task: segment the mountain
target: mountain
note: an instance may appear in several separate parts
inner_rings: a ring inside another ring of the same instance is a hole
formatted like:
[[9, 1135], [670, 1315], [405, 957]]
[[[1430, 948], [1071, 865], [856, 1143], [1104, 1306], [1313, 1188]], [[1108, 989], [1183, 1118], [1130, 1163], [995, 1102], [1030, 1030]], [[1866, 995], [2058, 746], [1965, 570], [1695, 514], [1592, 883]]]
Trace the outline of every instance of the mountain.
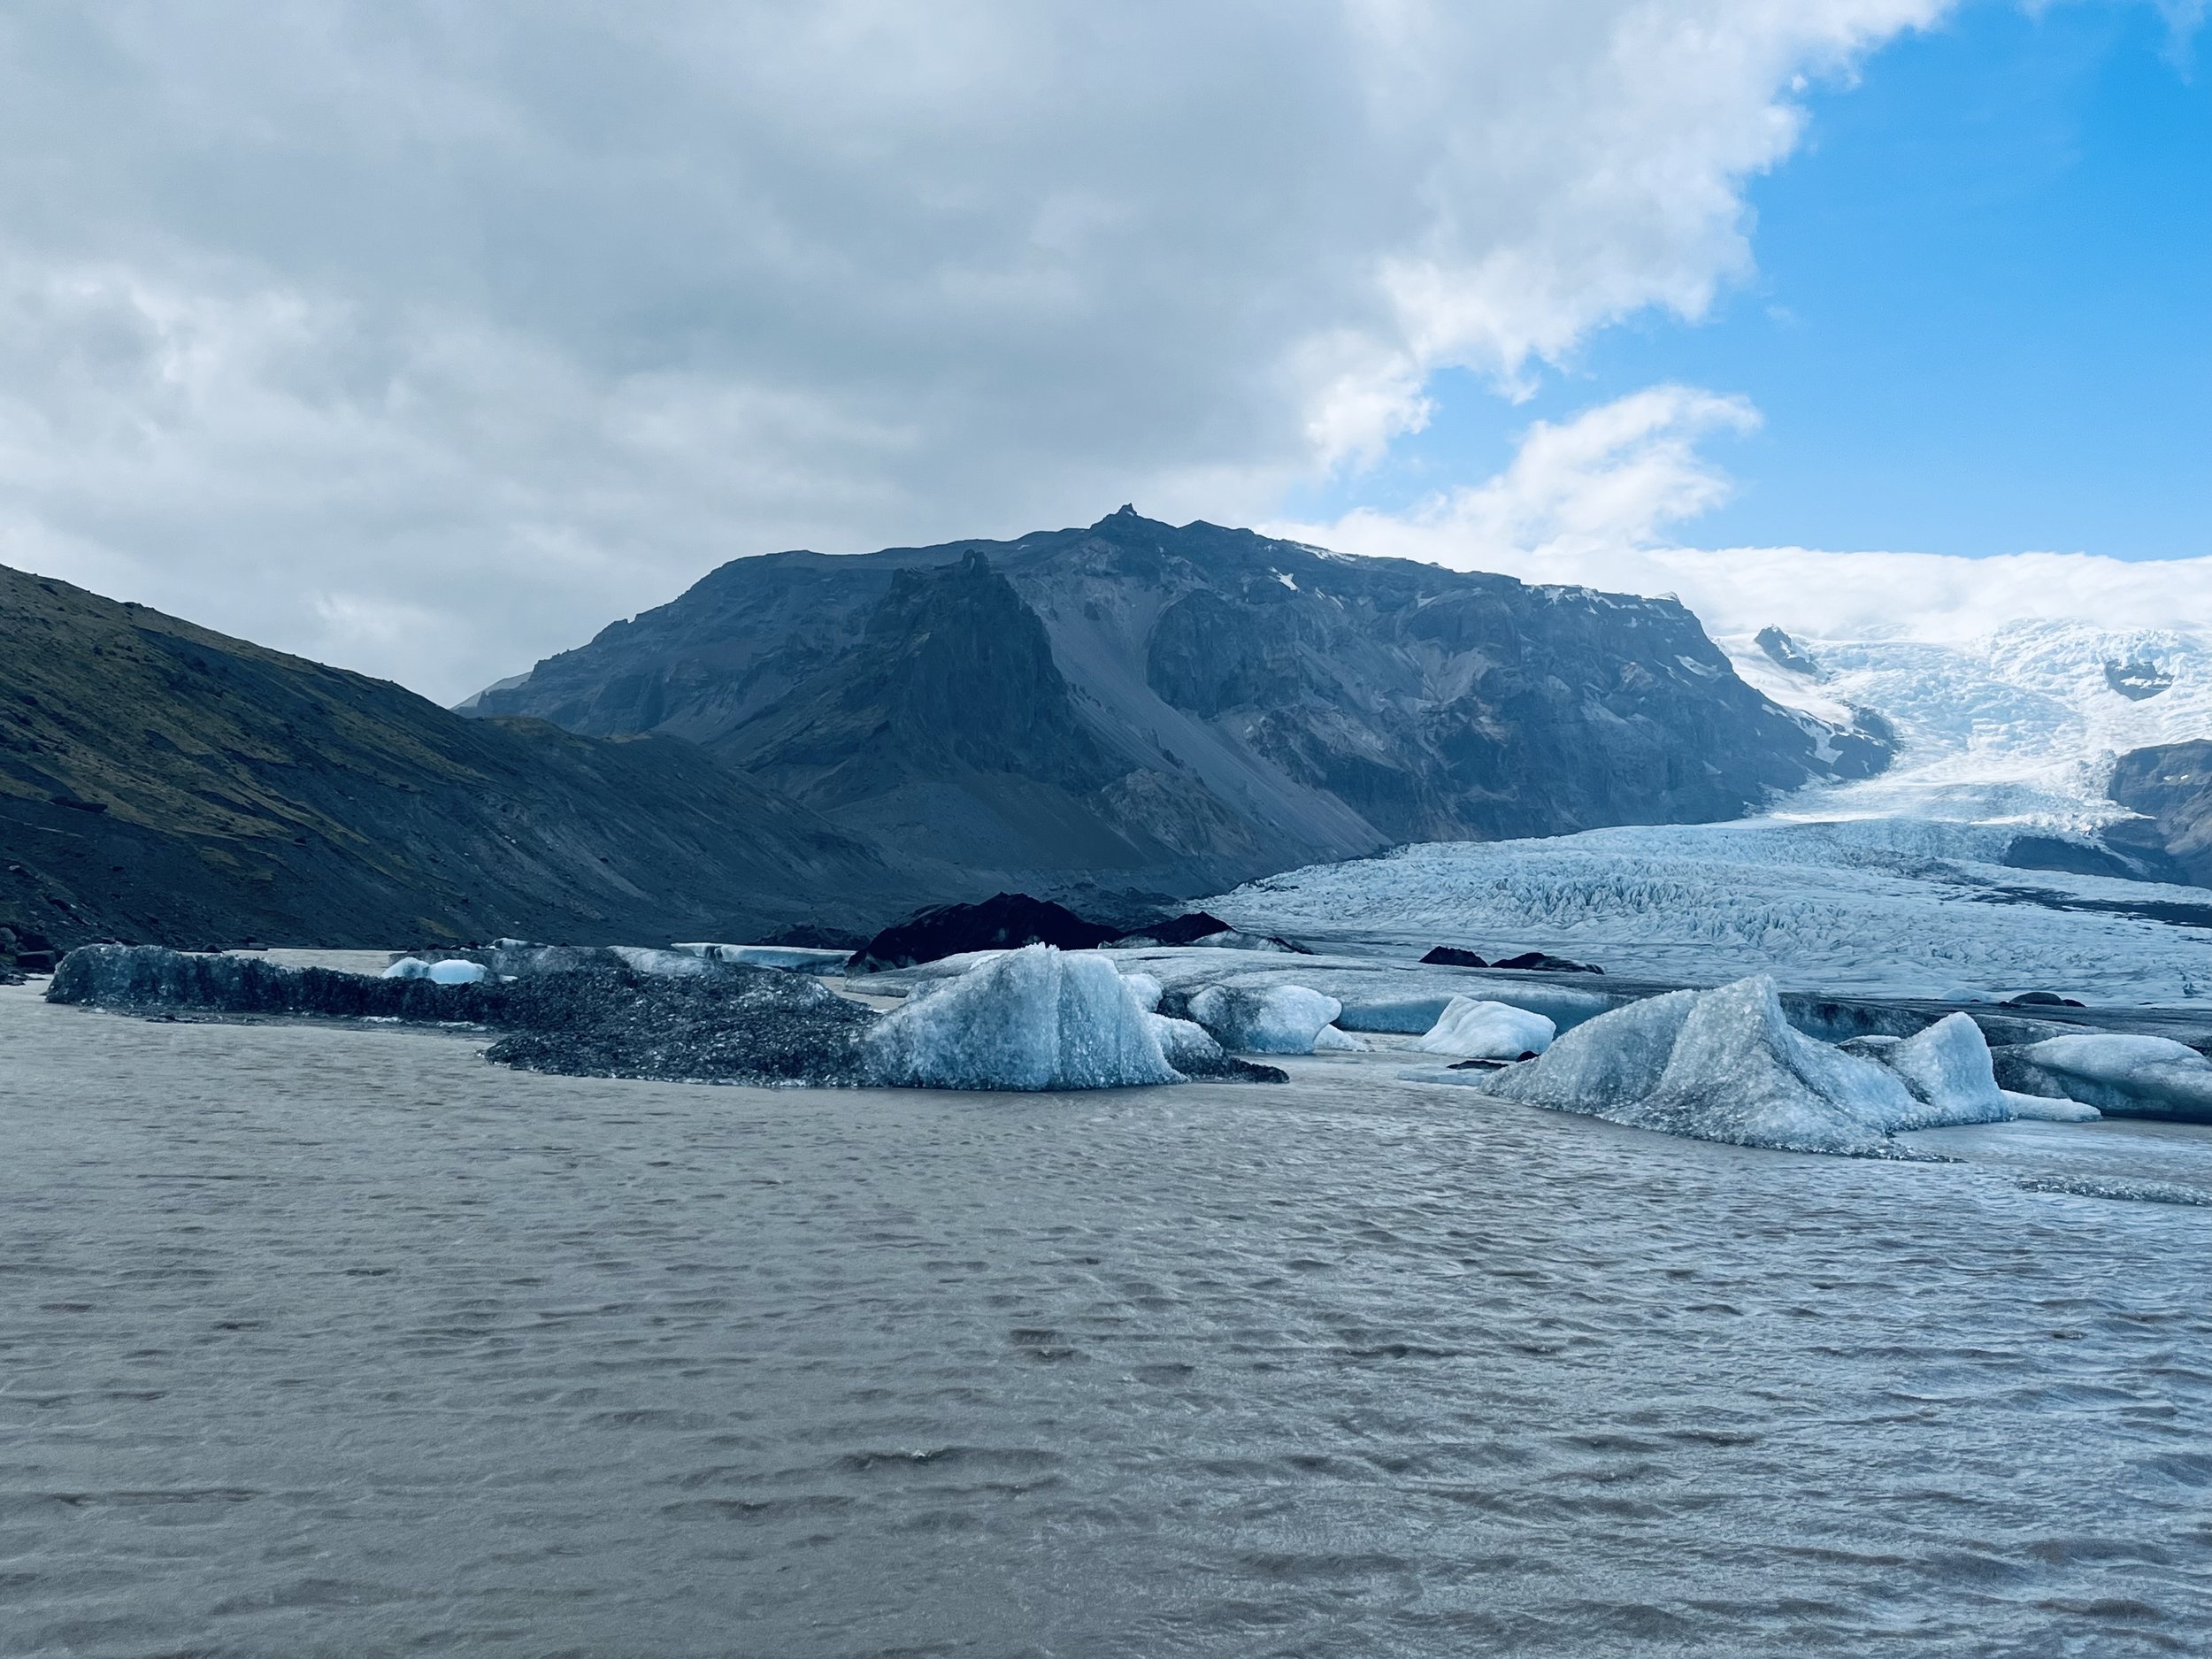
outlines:
[[750, 937], [802, 918], [871, 927], [910, 902], [905, 879], [818, 816], [675, 739], [591, 740], [526, 718], [466, 719], [393, 685], [278, 653], [56, 581], [0, 567], [0, 925], [69, 945], [104, 936], [181, 945], [247, 941], [377, 945], [517, 934], [560, 941], [634, 942], [673, 937]]
[[2107, 827], [2106, 840], [2124, 839], [2129, 847], [2164, 856], [2189, 883], [2212, 887], [2212, 741], [2200, 741], [2140, 748], [2119, 757], [2109, 785], [2112, 800], [2142, 817]]
[[1878, 772], [1890, 750], [1878, 732], [1786, 710], [1745, 685], [1681, 604], [1328, 551], [1201, 523], [1175, 527], [1124, 510], [1087, 528], [849, 557], [790, 552], [731, 561], [683, 595], [470, 700], [472, 713], [531, 715], [593, 736], [655, 733], [682, 738], [877, 843], [952, 861], [975, 888], [1091, 880], [1192, 894], [1299, 864], [1363, 856], [1401, 842], [1552, 834], [1606, 825], [1725, 819], [1808, 781]]

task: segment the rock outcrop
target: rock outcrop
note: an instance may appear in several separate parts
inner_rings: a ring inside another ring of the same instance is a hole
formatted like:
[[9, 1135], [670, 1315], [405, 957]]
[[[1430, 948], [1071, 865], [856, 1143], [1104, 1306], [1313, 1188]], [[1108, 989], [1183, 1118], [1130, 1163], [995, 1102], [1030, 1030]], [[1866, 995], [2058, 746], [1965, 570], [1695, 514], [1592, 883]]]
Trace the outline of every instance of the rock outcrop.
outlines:
[[2120, 757], [2108, 789], [2114, 802], [2142, 816], [2103, 828], [2103, 841], [2125, 853], [2155, 858], [2170, 872], [2164, 879], [2185, 880], [2197, 886], [2212, 886], [2212, 741], [2202, 741], [2142, 748]]

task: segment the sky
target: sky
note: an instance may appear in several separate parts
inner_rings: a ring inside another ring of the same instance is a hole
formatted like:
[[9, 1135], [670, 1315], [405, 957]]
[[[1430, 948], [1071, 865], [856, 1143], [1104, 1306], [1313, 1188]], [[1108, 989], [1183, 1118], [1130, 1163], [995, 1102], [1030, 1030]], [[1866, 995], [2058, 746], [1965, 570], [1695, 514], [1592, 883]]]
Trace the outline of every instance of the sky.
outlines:
[[799, 545], [841, 552], [1089, 522], [1126, 500], [1156, 517], [1260, 526], [1331, 547], [1684, 596], [1711, 627], [1960, 635], [2022, 614], [2212, 625], [2212, 49], [2193, 0], [1238, 0], [1102, 7], [1034, 0], [680, 0], [457, 9], [425, 0], [31, 4], [0, 9], [0, 559], [452, 700], [677, 593], [723, 559]]

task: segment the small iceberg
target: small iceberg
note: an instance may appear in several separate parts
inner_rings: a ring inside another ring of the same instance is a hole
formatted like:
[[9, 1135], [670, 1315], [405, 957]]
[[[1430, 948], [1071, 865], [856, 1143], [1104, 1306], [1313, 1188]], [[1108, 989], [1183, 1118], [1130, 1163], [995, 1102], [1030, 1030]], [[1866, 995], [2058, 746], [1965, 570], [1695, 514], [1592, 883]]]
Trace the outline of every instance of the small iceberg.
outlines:
[[1884, 1065], [1904, 1083], [1918, 1109], [1893, 1129], [1918, 1129], [2002, 1122], [2015, 1117], [1996, 1081], [1988, 1045], [1970, 1017], [1955, 1012], [1909, 1038], [1866, 1037], [1841, 1045], [1844, 1051]]
[[1997, 1050], [1998, 1081], [2023, 1095], [2070, 1099], [2112, 1115], [2212, 1123], [2212, 1061], [2182, 1042], [2159, 1037], [2108, 1033], [2085, 1033], [2052, 1038]]
[[1455, 995], [1434, 1025], [1416, 1046], [1423, 1051], [1464, 1058], [1512, 1061], [1543, 1054], [1551, 1047], [1557, 1034], [1555, 1024], [1544, 1015], [1489, 1000]]
[[1205, 987], [1188, 997], [1188, 1014], [1230, 1052], [1271, 1055], [1306, 1055], [1313, 1053], [1323, 1032], [1332, 1027], [1343, 1009], [1338, 999], [1295, 984], [1257, 986], [1213, 984]]
[[482, 964], [463, 958], [448, 958], [433, 964], [413, 956], [407, 956], [392, 963], [379, 977], [389, 979], [419, 979], [440, 985], [464, 985], [482, 982], [488, 972]]

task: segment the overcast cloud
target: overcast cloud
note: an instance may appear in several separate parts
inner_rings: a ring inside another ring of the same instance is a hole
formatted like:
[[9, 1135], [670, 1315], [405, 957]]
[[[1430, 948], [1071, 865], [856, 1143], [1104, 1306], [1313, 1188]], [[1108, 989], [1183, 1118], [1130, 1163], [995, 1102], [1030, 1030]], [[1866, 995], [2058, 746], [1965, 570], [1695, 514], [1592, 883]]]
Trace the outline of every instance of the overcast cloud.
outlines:
[[[1129, 498], [1156, 517], [1263, 519], [1292, 484], [1365, 458], [1424, 418], [1423, 384], [1441, 365], [1472, 366], [1507, 389], [1610, 321], [1654, 305], [1692, 316], [1749, 266], [1741, 187], [1798, 141], [1800, 76], [1834, 76], [1943, 0], [1221, 0], [1210, 5], [978, 0], [681, 4], [172, 4], [11, 6], [0, 35], [0, 557], [452, 698], [677, 591], [722, 558], [800, 544], [841, 550], [1086, 521]], [[1402, 522], [1348, 524], [1345, 534], [1465, 562], [1471, 549], [1647, 545], [1722, 482], [1695, 460], [1699, 433], [1756, 419], [1724, 396], [1665, 387], [1533, 437], [1514, 473]]]

